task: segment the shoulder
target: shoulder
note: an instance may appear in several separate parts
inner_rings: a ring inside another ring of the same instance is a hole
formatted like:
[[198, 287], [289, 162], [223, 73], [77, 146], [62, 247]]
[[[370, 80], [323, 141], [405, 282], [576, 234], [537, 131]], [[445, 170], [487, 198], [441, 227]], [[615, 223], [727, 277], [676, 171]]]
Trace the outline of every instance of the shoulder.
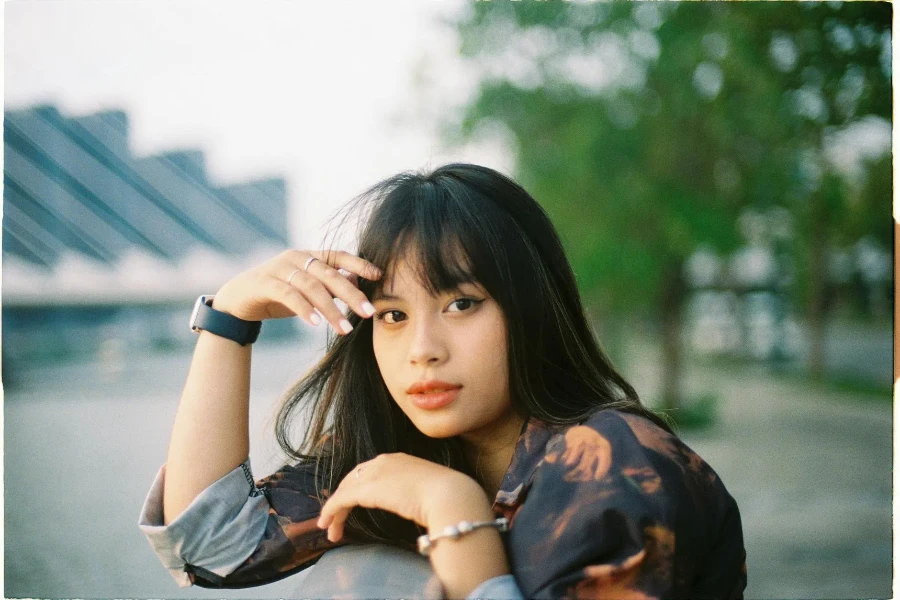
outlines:
[[[536, 466], [531, 480], [522, 491], [523, 502], [511, 528], [512, 560], [526, 596], [542, 595], [534, 590], [553, 590], [552, 595], [564, 596], [580, 581], [593, 582], [606, 581], [606, 575], [638, 562], [635, 585], [654, 596], [689, 595], [678, 581], [724, 573], [739, 573], [743, 558], [742, 534], [736, 505], [712, 469], [680, 439], [643, 416], [607, 409], [598, 411], [579, 424], [553, 429], [535, 425], [534, 442], [543, 429], [542, 445], [532, 444]], [[709, 558], [711, 548], [718, 548], [722, 558]], [[573, 564], [594, 566], [573, 572]], [[717, 598], [718, 593], [705, 594]]]
[[582, 423], [548, 431], [541, 459], [534, 477], [545, 485], [569, 487], [576, 485], [604, 490], [604, 495], [614, 492], [658, 506], [671, 509], [673, 505], [687, 502], [702, 511], [704, 506], [728, 496], [714, 470], [680, 439], [645, 417], [616, 410], [598, 410]]
[[588, 474], [585, 470], [586, 462], [592, 462], [595, 466], [593, 475], [595, 479], [603, 475], [614, 464], [636, 458], [640, 455], [657, 452], [674, 458], [677, 454], [671, 450], [676, 447], [677, 438], [647, 419], [616, 410], [606, 409], [597, 411], [581, 423], [547, 430], [542, 463], [546, 465], [556, 465], [568, 468], [570, 481], [577, 474], [581, 475], [576, 479], [585, 480]]
[[625, 445], [637, 445], [647, 449], [658, 449], [678, 438], [645, 417], [613, 409], [603, 409], [595, 412], [581, 424], [573, 426], [572, 428], [583, 428], [595, 431], [599, 434]]
[[612, 409], [604, 409], [594, 413], [582, 423], [558, 429], [549, 437], [545, 450], [544, 460], [552, 464], [565, 454], [571, 460], [575, 454], [590, 453], [598, 457], [604, 456], [612, 465], [642, 458], [660, 466], [667, 463], [692, 472], [711, 471], [705, 462], [674, 434], [664, 429], [645, 417]]

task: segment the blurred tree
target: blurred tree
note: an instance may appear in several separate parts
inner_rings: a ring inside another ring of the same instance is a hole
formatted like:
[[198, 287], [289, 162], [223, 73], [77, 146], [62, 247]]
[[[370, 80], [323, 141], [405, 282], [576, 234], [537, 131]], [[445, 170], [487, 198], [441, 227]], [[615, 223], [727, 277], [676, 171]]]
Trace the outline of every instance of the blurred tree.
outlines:
[[[851, 243], [864, 235], [876, 234], [885, 246], [891, 248], [890, 222], [878, 227], [877, 219], [887, 220], [890, 208], [892, 173], [884, 167], [884, 156], [890, 162], [890, 121], [892, 117], [891, 4], [883, 2], [831, 2], [781, 6], [765, 22], [773, 30], [768, 48], [775, 92], [781, 91], [782, 103], [775, 117], [784, 124], [785, 140], [773, 140], [789, 150], [785, 166], [795, 173], [788, 186], [780, 192], [782, 200], [794, 214], [795, 298], [804, 309], [810, 336], [809, 370], [814, 376], [822, 376], [824, 368], [824, 330], [827, 317], [827, 287], [828, 253], [839, 242]], [[870, 147], [881, 137], [885, 143], [880, 147]]]
[[[663, 408], [677, 408], [680, 402], [682, 308], [688, 292], [683, 276], [683, 263], [701, 242], [726, 253], [740, 245], [735, 221], [745, 207], [785, 206], [810, 225], [808, 235], [796, 235], [811, 284], [801, 292], [811, 299], [821, 290], [816, 278], [825, 272], [817, 253], [848, 206], [832, 197], [836, 190], [825, 178], [825, 134], [869, 112], [890, 119], [890, 5], [885, 3], [603, 3], [476, 1], [458, 25], [462, 54], [476, 70], [481, 84], [456, 130], [464, 139], [499, 130], [513, 141], [518, 179], [543, 203], [561, 232], [587, 303], [601, 315], [651, 311], [661, 320], [663, 353]], [[809, 317], [814, 318], [819, 307], [809, 299]], [[881, 193], [884, 182], [865, 188]], [[865, 212], [875, 201], [852, 209]]]

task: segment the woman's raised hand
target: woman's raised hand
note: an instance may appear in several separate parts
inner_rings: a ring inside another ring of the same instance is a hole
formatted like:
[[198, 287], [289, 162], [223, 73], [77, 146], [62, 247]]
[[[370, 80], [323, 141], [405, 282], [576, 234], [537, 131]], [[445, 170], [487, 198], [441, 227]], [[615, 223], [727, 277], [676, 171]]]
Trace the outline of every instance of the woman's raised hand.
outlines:
[[[349, 333], [353, 329], [333, 300], [338, 299], [363, 318], [371, 317], [376, 310], [355, 284], [356, 276], [376, 281], [383, 275], [378, 268], [358, 256], [342, 251], [319, 252], [315, 251], [287, 250], [275, 257], [234, 277], [222, 286], [216, 294], [213, 303], [214, 308], [242, 319], [251, 321], [298, 316], [314, 326], [322, 322], [317, 311], [341, 334]], [[339, 269], [347, 272], [349, 276], [342, 274]]]
[[[386, 510], [425, 527], [432, 536], [462, 521], [487, 521], [494, 518], [490, 503], [484, 491], [475, 480], [448, 467], [402, 453], [380, 455], [359, 465], [345, 477], [324, 504], [317, 525], [327, 531], [328, 540], [335, 542], [343, 539], [346, 520], [354, 506]], [[482, 583], [492, 578], [509, 573], [509, 567], [500, 535], [494, 528], [483, 528], [456, 540], [439, 542], [429, 556], [434, 572], [440, 581], [448, 598], [465, 598]]]
[[345, 477], [324, 504], [317, 525], [328, 530], [328, 540], [337, 541], [343, 537], [345, 521], [355, 506], [387, 510], [427, 528], [442, 527], [460, 519], [483, 520], [492, 518], [490, 504], [484, 491], [473, 479], [454, 469], [403, 453], [381, 454], [359, 465]]

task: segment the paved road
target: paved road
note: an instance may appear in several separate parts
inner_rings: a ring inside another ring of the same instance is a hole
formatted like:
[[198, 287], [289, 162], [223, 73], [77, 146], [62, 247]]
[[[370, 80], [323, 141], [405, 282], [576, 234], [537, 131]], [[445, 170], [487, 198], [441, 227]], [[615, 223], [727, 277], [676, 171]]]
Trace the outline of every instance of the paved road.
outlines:
[[[893, 378], [893, 330], [890, 322], [873, 324], [869, 323], [852, 323], [831, 321], [825, 326], [824, 365], [826, 373], [841, 378], [864, 382], [874, 385], [883, 385], [890, 386]], [[805, 331], [806, 338], [802, 344], [797, 366], [805, 365], [808, 359], [809, 341], [809, 332]]]
[[[5, 397], [5, 596], [52, 597], [202, 598], [281, 597], [295, 595], [300, 582], [294, 577], [270, 586], [234, 591], [178, 590], [136, 528], [137, 515], [149, 482], [164, 459], [168, 435], [188, 363], [188, 355], [128, 358], [117, 373], [93, 364], [35, 371]], [[716, 468], [742, 508], [750, 574], [749, 598], [835, 598], [891, 596], [891, 410], [888, 404], [850, 400], [837, 393], [812, 390], [750, 370], [720, 370], [692, 369], [686, 385], [691, 391], [719, 391], [723, 398], [720, 425], [702, 434], [686, 433], [683, 437]], [[277, 466], [278, 456], [271, 440], [269, 420], [278, 397], [315, 357], [315, 350], [259, 346], [255, 352], [252, 385], [253, 465], [259, 475]], [[628, 371], [643, 396], [652, 398], [658, 375], [654, 353], [646, 347], [631, 349], [636, 367]]]
[[[801, 385], [794, 380], [773, 377], [760, 368], [689, 367], [684, 387], [688, 395], [715, 392], [721, 397], [719, 423], [707, 432], [681, 432], [686, 442], [706, 459], [720, 475], [741, 508], [748, 559], [749, 580], [747, 598], [892, 598], [892, 408], [889, 400]], [[654, 349], [636, 344], [631, 348], [629, 376], [643, 398], [657, 397], [658, 363]]]
[[[268, 586], [238, 590], [178, 589], [137, 528], [137, 517], [148, 487], [164, 459], [180, 391], [187, 374], [190, 354], [127, 358], [117, 373], [93, 364], [48, 369], [27, 374], [20, 388], [5, 395], [5, 597], [61, 598], [272, 598], [297, 597], [298, 580], [296, 576]], [[262, 343], [255, 351], [252, 371], [251, 458], [255, 473], [263, 474], [278, 467], [278, 458], [268, 421], [279, 396], [314, 358], [310, 348], [267, 347]]]

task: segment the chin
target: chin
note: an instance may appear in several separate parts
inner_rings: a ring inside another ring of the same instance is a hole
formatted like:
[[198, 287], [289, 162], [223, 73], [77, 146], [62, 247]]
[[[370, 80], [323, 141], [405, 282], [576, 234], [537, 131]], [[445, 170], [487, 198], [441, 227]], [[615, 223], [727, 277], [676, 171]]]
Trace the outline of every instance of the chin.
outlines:
[[439, 439], [444, 439], [456, 436], [465, 432], [457, 428], [446, 426], [421, 426], [416, 423], [416, 428], [425, 435], [430, 438]]
[[440, 418], [436, 419], [411, 419], [415, 427], [422, 433], [428, 437], [438, 439], [443, 439], [453, 437], [464, 433], [470, 429], [463, 425], [446, 418]]

